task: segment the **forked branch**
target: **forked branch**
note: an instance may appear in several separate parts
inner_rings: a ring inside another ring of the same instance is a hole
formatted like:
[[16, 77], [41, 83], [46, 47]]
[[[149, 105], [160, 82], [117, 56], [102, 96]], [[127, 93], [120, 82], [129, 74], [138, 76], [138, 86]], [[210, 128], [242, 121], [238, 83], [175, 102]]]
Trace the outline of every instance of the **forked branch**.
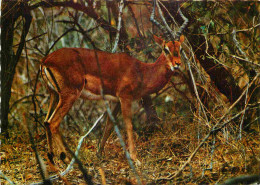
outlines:
[[[179, 13], [182, 18], [184, 21], [184, 22], [175, 35], [173, 31], [171, 28], [170, 28], [166, 21], [164, 17], [161, 9], [159, 4], [157, 0], [154, 0], [154, 4], [152, 12], [150, 17], [150, 21], [154, 24], [161, 30], [163, 31], [166, 36], [172, 40], [179, 40], [180, 37], [183, 31], [187, 25], [189, 20], [184, 16], [180, 8], [179, 9]], [[155, 5], [157, 6], [158, 10], [158, 12], [164, 24], [164, 26], [159, 23], [159, 22], [155, 20]]]

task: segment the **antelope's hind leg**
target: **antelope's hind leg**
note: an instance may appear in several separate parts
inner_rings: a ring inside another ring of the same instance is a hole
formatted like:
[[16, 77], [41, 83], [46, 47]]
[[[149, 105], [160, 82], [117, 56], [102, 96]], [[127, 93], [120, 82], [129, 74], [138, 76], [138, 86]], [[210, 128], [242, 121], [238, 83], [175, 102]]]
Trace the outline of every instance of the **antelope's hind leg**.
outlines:
[[54, 147], [58, 150], [60, 157], [61, 161], [66, 159], [66, 148], [59, 130], [59, 126], [64, 117], [68, 112], [77, 98], [79, 97], [79, 91], [70, 89], [68, 92], [64, 91], [58, 95], [59, 99], [58, 103], [56, 107], [50, 117], [50, 113], [55, 103], [55, 97], [52, 97], [52, 96], [56, 96], [51, 94], [51, 99], [49, 110], [46, 117], [45, 124], [47, 136], [49, 150], [48, 157], [51, 162], [54, 163], [53, 158], [53, 151]]
[[54, 110], [57, 105], [59, 99], [58, 94], [54, 91], [50, 89], [48, 89], [50, 94], [50, 100], [48, 110], [46, 117], [44, 121], [44, 125], [45, 127], [47, 140], [48, 148], [48, 155], [47, 153], [49, 160], [53, 163], [54, 163], [53, 158], [54, 155], [53, 150], [53, 145], [52, 136], [50, 128], [49, 123], [47, 122]]

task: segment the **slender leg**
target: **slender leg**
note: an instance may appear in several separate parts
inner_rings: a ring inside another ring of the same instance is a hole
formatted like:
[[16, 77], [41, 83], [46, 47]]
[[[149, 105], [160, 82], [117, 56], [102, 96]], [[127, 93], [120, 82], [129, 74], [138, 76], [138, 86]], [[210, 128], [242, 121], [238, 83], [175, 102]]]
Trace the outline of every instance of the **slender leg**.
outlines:
[[105, 126], [104, 132], [100, 145], [98, 153], [99, 156], [101, 156], [104, 150], [104, 145], [105, 147], [106, 142], [110, 135], [113, 127], [113, 123], [112, 122], [107, 115], [106, 125]]
[[131, 119], [132, 119], [131, 109], [132, 101], [131, 99], [124, 98], [120, 98], [122, 114], [124, 119], [126, 130], [127, 131], [128, 143], [129, 148], [130, 156], [134, 161], [137, 161], [137, 153], [135, 147], [133, 133], [133, 128]]
[[58, 96], [58, 94], [54, 91], [49, 89], [50, 95], [50, 101], [47, 114], [45, 119], [44, 122], [48, 122], [47, 121], [54, 110], [55, 106], [57, 106]]
[[[98, 155], [102, 155], [103, 150], [104, 152], [104, 147], [107, 140], [110, 135], [113, 128], [113, 124], [108, 115], [107, 118], [107, 119], [105, 127], [103, 136], [101, 142], [98, 153]], [[120, 103], [118, 102], [114, 108], [112, 114], [115, 118], [116, 117], [120, 109]]]
[[[49, 119], [45, 122], [45, 126], [47, 127], [47, 135], [49, 139], [48, 141], [49, 143], [50, 151], [52, 152], [53, 150], [53, 144], [55, 144], [57, 148], [60, 153], [60, 157], [63, 161], [66, 157], [66, 150], [64, 144], [63, 144], [61, 135], [59, 131], [59, 127], [60, 123], [64, 117], [70, 109], [77, 98], [78, 98], [79, 94], [80, 93], [75, 93], [78, 91], [72, 91], [71, 89], [69, 93], [67, 93], [59, 94], [59, 101], [57, 106]], [[48, 156], [49, 158], [52, 157], [53, 153], [49, 154]], [[53, 161], [52, 159], [49, 160]]]
[[57, 107], [58, 96], [56, 92], [50, 89], [49, 88], [50, 96], [50, 101], [47, 114], [45, 119], [44, 122], [45, 127], [46, 131], [46, 134], [48, 146], [48, 158], [52, 161], [50, 162], [54, 163], [53, 158], [53, 150], [51, 132], [49, 125], [49, 123], [47, 122], [55, 107], [56, 105]]

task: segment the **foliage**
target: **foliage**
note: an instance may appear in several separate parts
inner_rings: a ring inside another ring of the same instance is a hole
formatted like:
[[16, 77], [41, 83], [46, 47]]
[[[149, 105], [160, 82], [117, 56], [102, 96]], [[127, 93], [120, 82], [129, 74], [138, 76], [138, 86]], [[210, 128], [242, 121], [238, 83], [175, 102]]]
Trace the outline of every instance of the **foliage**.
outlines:
[[[221, 182], [226, 178], [243, 174], [255, 174], [259, 173], [259, 128], [260, 117], [259, 92], [260, 46], [260, 29], [259, 18], [260, 4], [256, 2], [230, 2], [191, 2], [181, 3], [183, 13], [190, 19], [189, 28], [183, 32], [187, 39], [183, 47], [189, 58], [196, 84], [199, 97], [196, 96], [187, 60], [183, 62], [182, 69], [174, 75], [168, 85], [160, 92], [152, 96], [153, 102], [160, 119], [160, 124], [156, 125], [158, 129], [146, 137], [146, 116], [140, 102], [136, 102], [133, 107], [137, 146], [142, 166], [136, 168], [144, 183], [160, 183], [211, 184]], [[82, 1], [57, 1], [63, 5], [57, 5], [40, 1], [26, 1], [32, 17], [30, 27], [22, 53], [16, 68], [11, 90], [9, 122], [10, 140], [2, 136], [1, 158], [2, 162], [2, 172], [17, 184], [23, 184], [42, 180], [37, 163], [34, 156], [33, 144], [28, 137], [30, 132], [40, 156], [46, 166], [45, 173], [53, 174], [57, 171], [47, 163], [46, 150], [46, 141], [43, 123], [48, 105], [48, 94], [38, 73], [40, 62], [43, 57], [59, 48], [68, 47], [74, 47], [95, 48], [106, 51], [111, 52], [114, 43], [118, 12], [118, 5], [116, 1], [108, 3], [104, 1], [90, 3], [88, 8], [82, 9], [71, 5], [78, 4], [83, 7], [88, 5]], [[163, 35], [149, 20], [152, 7], [150, 3], [142, 1], [133, 2], [127, 1], [123, 13], [123, 26], [120, 32], [120, 38], [118, 52], [126, 52], [144, 62], [153, 62], [161, 50], [153, 41], [152, 34]], [[100, 170], [105, 172], [107, 183], [118, 184], [129, 182], [135, 184], [135, 177], [125, 159], [120, 145], [115, 135], [111, 136], [106, 147], [104, 161], [97, 157], [96, 153], [105, 120], [89, 137], [81, 150], [79, 158], [92, 177], [94, 182], [100, 184], [102, 176]], [[92, 124], [105, 110], [104, 102], [90, 102], [86, 100], [78, 100], [62, 124], [62, 133], [70, 148], [74, 151], [79, 137], [89, 130]], [[169, 180], [163, 178], [176, 172], [193, 152], [198, 144], [207, 135], [222, 116], [226, 115], [223, 122], [227, 120], [247, 108], [238, 118], [234, 119], [218, 132], [209, 137], [179, 177]], [[14, 54], [18, 49], [25, 22], [25, 17], [19, 17], [14, 24], [13, 50]], [[75, 165], [75, 169], [57, 183], [68, 183], [77, 184], [84, 183], [83, 175]], [[172, 21], [165, 8], [162, 8], [165, 18], [172, 28], [177, 28], [176, 24]], [[177, 12], [176, 2], [163, 1], [166, 8]], [[245, 95], [229, 113], [229, 108], [245, 90]], [[225, 73], [217, 73], [214, 78], [210, 72], [216, 69], [225, 70]], [[232, 91], [227, 94], [225, 90], [232, 89], [235, 85], [239, 92]], [[213, 62], [213, 69], [206, 65], [202, 61]], [[239, 45], [235, 43], [232, 33], [235, 28], [235, 35]], [[57, 161], [58, 166], [61, 170], [65, 165]], [[242, 125], [248, 126], [248, 131], [242, 130]], [[178, 21], [178, 14], [171, 14]], [[239, 93], [236, 98], [232, 93]], [[239, 47], [245, 54], [240, 52]], [[118, 119], [122, 122], [120, 115]]]

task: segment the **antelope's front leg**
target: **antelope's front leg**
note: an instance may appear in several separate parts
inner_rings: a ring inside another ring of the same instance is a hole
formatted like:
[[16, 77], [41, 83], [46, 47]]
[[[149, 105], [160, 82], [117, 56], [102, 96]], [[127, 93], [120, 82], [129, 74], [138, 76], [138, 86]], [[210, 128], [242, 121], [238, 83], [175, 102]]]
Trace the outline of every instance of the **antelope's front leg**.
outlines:
[[[107, 115], [107, 119], [105, 127], [104, 132], [99, 148], [98, 155], [101, 156], [104, 150], [104, 145], [105, 147], [106, 142], [109, 137], [114, 126], [113, 122], [110, 120], [109, 115]], [[116, 105], [113, 110], [112, 114], [114, 118], [116, 118], [118, 113], [119, 113], [120, 109], [120, 103], [118, 102], [117, 101]]]
[[132, 100], [127, 98], [120, 98], [121, 106], [122, 113], [125, 124], [126, 129], [127, 133], [128, 143], [129, 148], [130, 156], [134, 161], [140, 163], [137, 158], [137, 154], [136, 150], [135, 145], [133, 134], [132, 116], [131, 110]]

